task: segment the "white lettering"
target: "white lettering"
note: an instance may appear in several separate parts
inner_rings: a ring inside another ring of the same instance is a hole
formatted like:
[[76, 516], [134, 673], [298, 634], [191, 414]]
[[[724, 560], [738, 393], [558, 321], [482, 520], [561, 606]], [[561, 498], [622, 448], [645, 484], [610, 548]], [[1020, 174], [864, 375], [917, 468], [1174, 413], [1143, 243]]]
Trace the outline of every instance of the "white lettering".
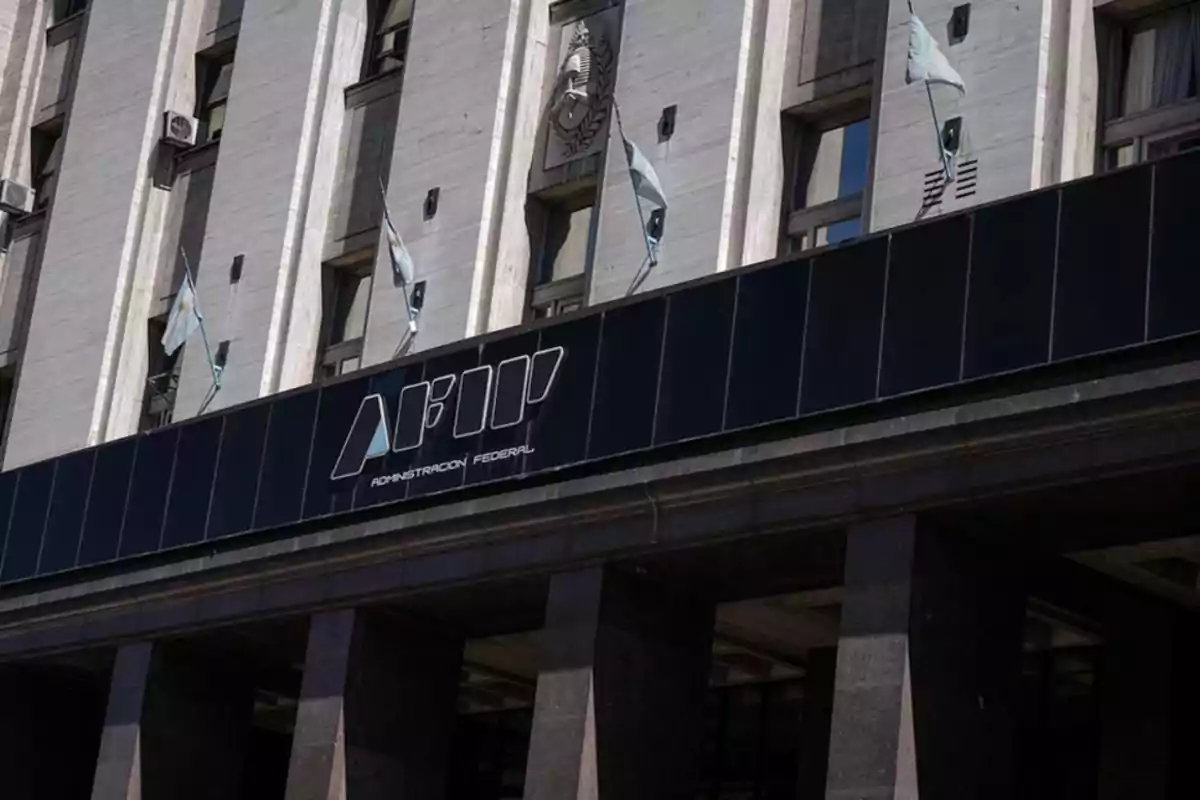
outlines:
[[[383, 487], [394, 483], [407, 482], [417, 478], [464, 469], [468, 465], [465, 457], [423, 466], [411, 468], [404, 471], [374, 477], [370, 482], [370, 488]], [[526, 445], [503, 449], [475, 455], [472, 459], [471, 464], [484, 464], [513, 458], [534, 453], [536, 449]]]

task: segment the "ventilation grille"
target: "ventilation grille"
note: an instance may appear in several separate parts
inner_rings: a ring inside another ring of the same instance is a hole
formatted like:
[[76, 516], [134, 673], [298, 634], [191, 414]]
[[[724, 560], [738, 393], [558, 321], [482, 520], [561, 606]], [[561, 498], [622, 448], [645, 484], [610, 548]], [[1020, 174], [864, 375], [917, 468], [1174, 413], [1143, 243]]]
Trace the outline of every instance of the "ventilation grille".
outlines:
[[[952, 183], [955, 200], [964, 200], [975, 196], [977, 191], [978, 161], [975, 157], [958, 159], [955, 179]], [[921, 208], [923, 213], [933, 210], [941, 205], [947, 189], [944, 170], [938, 169], [925, 173], [924, 178], [922, 204]]]

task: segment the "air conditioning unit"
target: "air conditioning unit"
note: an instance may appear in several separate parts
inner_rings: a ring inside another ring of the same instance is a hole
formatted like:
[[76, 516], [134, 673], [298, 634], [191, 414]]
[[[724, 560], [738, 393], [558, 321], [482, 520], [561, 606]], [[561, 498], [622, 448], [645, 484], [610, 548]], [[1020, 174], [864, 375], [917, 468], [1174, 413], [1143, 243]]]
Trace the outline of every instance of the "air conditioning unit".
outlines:
[[164, 115], [162, 137], [162, 142], [175, 147], [186, 148], [195, 146], [197, 138], [198, 122], [194, 117], [173, 111], [166, 111]]
[[0, 184], [0, 210], [15, 215], [29, 214], [33, 210], [35, 192], [31, 188], [10, 179], [1, 179]]

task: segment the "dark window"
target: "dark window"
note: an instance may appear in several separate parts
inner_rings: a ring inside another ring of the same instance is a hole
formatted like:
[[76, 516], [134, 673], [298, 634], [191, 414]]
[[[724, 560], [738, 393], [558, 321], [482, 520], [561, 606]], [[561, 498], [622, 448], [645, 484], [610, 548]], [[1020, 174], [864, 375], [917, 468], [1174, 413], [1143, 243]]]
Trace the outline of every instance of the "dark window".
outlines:
[[379, 0], [376, 5], [372, 23], [372, 36], [367, 49], [368, 53], [363, 78], [403, 69], [407, 56], [408, 40], [414, 0]]
[[1102, 96], [1104, 100], [1103, 167], [1111, 169], [1200, 147], [1200, 60], [1195, 56], [1200, 50], [1200, 2], [1190, 2], [1130, 21], [1112, 22], [1108, 29]]
[[167, 325], [167, 317], [156, 317], [148, 321], [148, 362], [146, 386], [144, 391], [143, 408], [140, 430], [145, 431], [168, 425], [172, 420], [180, 376], [182, 347], [169, 356], [164, 350], [161, 341]]
[[0, 370], [0, 454], [3, 453], [7, 437], [13, 392], [15, 366]]
[[349, 263], [330, 265], [325, 267], [322, 338], [322, 357], [319, 367], [320, 377], [334, 377], [360, 368], [372, 283], [373, 250]]
[[234, 50], [231, 48], [218, 55], [197, 56], [197, 66], [198, 90], [196, 115], [200, 122], [198, 144], [220, 140], [225, 125], [226, 107], [231, 85], [234, 66]]
[[531, 198], [530, 204], [537, 222], [538, 245], [535, 249], [530, 316], [537, 318], [557, 316], [578, 310], [585, 305], [584, 297], [593, 251], [593, 231], [596, 208], [596, 191], [593, 185], [568, 197], [551, 201]]
[[53, 23], [57, 23], [84, 11], [88, 8], [88, 0], [54, 0], [53, 7]]
[[61, 125], [51, 125], [33, 129], [31, 133], [31, 170], [35, 209], [41, 209], [46, 207], [53, 195], [62, 158], [63, 140]]
[[787, 232], [789, 250], [793, 252], [845, 241], [861, 234], [864, 191], [868, 182], [869, 144], [869, 120], [856, 109], [813, 120], [797, 122], [791, 157], [793, 164]]

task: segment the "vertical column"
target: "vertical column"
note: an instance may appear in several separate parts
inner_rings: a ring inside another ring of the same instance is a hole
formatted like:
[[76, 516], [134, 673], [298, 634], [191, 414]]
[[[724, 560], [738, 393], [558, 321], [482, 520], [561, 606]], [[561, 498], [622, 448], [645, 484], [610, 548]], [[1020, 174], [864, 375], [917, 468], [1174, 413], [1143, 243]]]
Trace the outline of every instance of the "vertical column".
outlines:
[[87, 34], [65, 136], [62, 160], [54, 197], [52, 234], [46, 239], [5, 456], [5, 469], [96, 443], [106, 436], [125, 336], [145, 336], [140, 327], [127, 329], [129, 311], [149, 289], [138, 265], [147, 208], [153, 200], [151, 173], [179, 23], [178, 0], [94, 0], [88, 13]]
[[[778, 36], [766, 36], [767, 0], [695, 0], [680, 8], [653, 2], [626, 2], [616, 92], [625, 132], [652, 163], [663, 184], [669, 205], [660, 262], [643, 285], [643, 291], [741, 265], [757, 121], [765, 57], [778, 57]], [[614, 123], [610, 129], [590, 302], [595, 304], [623, 296], [646, 254], [621, 140]], [[656, 126], [664, 106], [677, 105], [676, 132], [668, 142], [660, 142]], [[772, 21], [780, 24], [778, 7]], [[767, 65], [768, 79], [775, 67]]]
[[116, 658], [91, 800], [134, 800], [141, 797], [180, 800], [225, 800], [238, 795], [245, 751], [253, 709], [253, 683], [224, 671], [220, 666], [151, 642], [122, 646]]
[[1156, 603], [1131, 603], [1124, 597], [1107, 622], [1100, 689], [1099, 799], [1106, 800], [1165, 800], [1169, 798], [1195, 796], [1198, 787], [1193, 764], [1194, 728], [1200, 697], [1194, 682], [1198, 673], [1197, 628], [1190, 616]]
[[286, 792], [286, 800], [433, 800], [443, 796], [453, 730], [463, 642], [446, 631], [408, 620], [348, 610], [317, 614], [312, 620]]
[[847, 539], [845, 593], [838, 653], [826, 794], [828, 800], [875, 798], [962, 797], [1008, 800], [1013, 796], [1014, 755], [1025, 593], [1017, 572], [1004, 557], [965, 537], [922, 528], [915, 518], [907, 517], [851, 527]]
[[85, 675], [44, 666], [20, 665], [0, 668], [0, 779], [5, 800], [35, 800], [39, 798], [85, 798], [91, 785], [104, 714], [104, 692]]
[[[509, 253], [512, 243], [502, 247], [500, 231], [511, 181], [520, 181], [519, 202], [524, 200], [523, 186], [528, 167], [528, 148], [514, 144], [514, 135], [532, 135], [529, 130], [517, 131], [518, 120], [526, 118], [531, 94], [520, 90], [538, 77], [534, 66], [546, 45], [529, 37], [530, 13], [548, 14], [545, 0], [462, 0], [446, 2], [415, 2], [402, 101], [388, 184], [388, 202], [392, 219], [414, 258], [418, 279], [426, 281], [427, 289], [416, 349], [428, 349], [487, 331], [493, 281], [516, 272], [522, 279], [527, 263]], [[394, 287], [385, 239], [377, 255], [363, 365], [380, 363], [392, 357], [408, 321], [400, 290]], [[429, 189], [440, 187], [439, 209], [432, 219], [423, 218], [423, 201]], [[526, 163], [514, 169], [514, 147]]]
[[525, 800], [572, 800], [605, 796], [624, 800], [686, 798], [695, 796], [714, 621], [713, 606], [598, 567], [553, 576], [550, 586], [544, 635], [544, 663], [538, 679], [525, 785]]
[[[345, 108], [344, 88], [358, 81], [367, 23], [365, 0], [259, 0], [245, 4], [240, 24], [234, 68], [197, 283], [198, 294], [212, 348], [230, 342], [221, 388], [209, 407], [216, 409], [311, 382], [322, 311], [322, 257], [334, 188]], [[203, 346], [185, 348], [175, 419], [196, 414], [212, 381]], [[244, 264], [238, 283], [231, 283], [230, 266], [239, 254]]]
[[837, 655], [837, 648], [821, 648], [810, 651], [805, 666], [804, 693], [801, 717], [800, 750], [798, 760], [798, 800], [822, 800], [825, 795], [825, 790]]

